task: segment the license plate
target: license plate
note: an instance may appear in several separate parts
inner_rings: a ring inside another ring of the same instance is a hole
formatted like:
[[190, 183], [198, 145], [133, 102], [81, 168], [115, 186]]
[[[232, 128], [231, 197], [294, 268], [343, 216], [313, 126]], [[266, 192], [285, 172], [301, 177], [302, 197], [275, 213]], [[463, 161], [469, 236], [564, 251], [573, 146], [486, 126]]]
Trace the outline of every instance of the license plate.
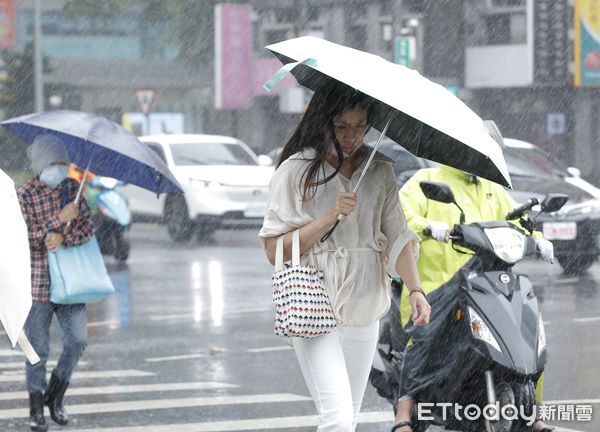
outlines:
[[575, 222], [548, 222], [543, 224], [543, 231], [544, 237], [548, 240], [571, 240], [576, 238], [577, 234], [577, 226]]

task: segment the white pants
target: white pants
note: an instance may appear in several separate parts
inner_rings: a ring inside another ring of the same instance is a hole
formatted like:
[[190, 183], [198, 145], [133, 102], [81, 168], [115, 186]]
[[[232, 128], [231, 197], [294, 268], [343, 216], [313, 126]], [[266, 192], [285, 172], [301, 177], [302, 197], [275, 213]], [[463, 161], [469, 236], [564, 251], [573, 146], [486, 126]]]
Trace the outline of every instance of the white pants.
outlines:
[[326, 335], [310, 339], [293, 338], [293, 344], [303, 375], [320, 417], [319, 432], [353, 432], [356, 426], [363, 397], [366, 387], [376, 347], [378, 336], [379, 324], [376, 322], [367, 326], [339, 326], [332, 332]]

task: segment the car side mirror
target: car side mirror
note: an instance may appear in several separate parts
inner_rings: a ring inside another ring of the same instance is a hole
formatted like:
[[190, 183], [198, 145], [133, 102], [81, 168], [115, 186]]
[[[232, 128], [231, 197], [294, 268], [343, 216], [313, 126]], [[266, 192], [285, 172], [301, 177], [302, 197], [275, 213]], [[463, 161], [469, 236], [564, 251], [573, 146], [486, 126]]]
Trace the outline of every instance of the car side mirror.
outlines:
[[541, 204], [541, 211], [545, 213], [550, 213], [555, 212], [561, 209], [569, 199], [568, 195], [549, 193], [544, 199]]
[[258, 164], [261, 166], [271, 166], [273, 165], [273, 161], [272, 158], [267, 155], [262, 154], [264, 155], [258, 155]]
[[578, 168], [574, 167], [569, 167], [568, 166], [567, 171], [572, 177], [576, 177], [577, 178], [581, 177], [581, 172]]
[[446, 203], [454, 203], [455, 199], [453, 193], [451, 189], [447, 184], [436, 182], [425, 181], [421, 181], [419, 184], [422, 191], [427, 198], [436, 201]]

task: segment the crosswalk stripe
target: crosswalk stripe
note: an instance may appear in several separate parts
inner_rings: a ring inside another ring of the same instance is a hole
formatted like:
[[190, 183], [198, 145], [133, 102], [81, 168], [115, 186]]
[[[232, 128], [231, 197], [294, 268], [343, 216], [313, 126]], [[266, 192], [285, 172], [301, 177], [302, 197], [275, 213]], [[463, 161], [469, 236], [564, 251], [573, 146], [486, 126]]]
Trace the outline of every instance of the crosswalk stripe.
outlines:
[[[24, 369], [25, 367], [25, 359], [24, 357], [22, 361], [8, 362], [0, 362], [0, 370], [7, 369]], [[49, 361], [47, 362], [47, 366], [52, 367], [56, 366], [57, 362], [56, 360], [52, 360], [54, 361]], [[79, 361], [77, 365], [79, 366], [77, 367], [83, 367], [88, 366], [88, 363], [84, 361]]]
[[90, 328], [100, 327], [107, 326], [117, 326], [120, 324], [119, 322], [114, 320], [109, 320], [111, 321], [107, 321], [91, 322], [87, 323], [87, 327]]
[[[155, 392], [216, 389], [226, 389], [237, 388], [237, 385], [217, 382], [192, 382], [190, 383], [173, 383], [151, 384], [102, 386], [94, 387], [70, 387], [68, 391], [68, 396], [105, 395]], [[9, 400], [26, 399], [29, 394], [25, 391], [10, 391], [8, 392], [0, 392], [0, 400]]]
[[24, 354], [22, 351], [15, 349], [16, 350], [8, 349], [3, 349], [5, 350], [0, 350], [0, 357], [19, 356], [24, 356]]
[[[290, 394], [262, 394], [258, 395], [224, 396], [183, 398], [177, 399], [159, 399], [128, 401], [111, 402], [87, 404], [69, 405], [67, 410], [71, 414], [109, 413], [133, 411], [139, 411], [207, 406], [249, 404], [270, 403], [311, 401], [309, 397]], [[17, 409], [8, 409], [0, 410], [0, 419], [23, 418], [29, 416], [29, 409], [19, 408]]]
[[[153, 432], [171, 432], [175, 430], [178, 432], [213, 432], [236, 431], [251, 431], [275, 429], [282, 429], [304, 427], [313, 427], [318, 425], [318, 417], [314, 415], [308, 416], [282, 417], [226, 421], [161, 425], [130, 426], [122, 427], [95, 428], [79, 429], [70, 429], [69, 432], [146, 432], [150, 430]], [[393, 416], [391, 412], [364, 412], [360, 414], [358, 424], [385, 423], [393, 424]], [[561, 427], [560, 431], [567, 432], [581, 432], [576, 430]], [[433, 426], [429, 428], [429, 432], [440, 432], [440, 428]]]
[[590, 322], [600, 321], [600, 317], [588, 317], [584, 318], [577, 318], [573, 319], [573, 322], [583, 323]]
[[[314, 415], [302, 416], [281, 417], [225, 421], [161, 425], [156, 425], [100, 428], [88, 429], [70, 430], [70, 432], [144, 432], [150, 430], [154, 432], [170, 432], [174, 430], [178, 432], [202, 432], [239, 431], [261, 430], [276, 429], [281, 429], [303, 427], [313, 427], [318, 425], [318, 416]], [[391, 412], [364, 412], [360, 414], [359, 423], [363, 424], [389, 422], [391, 425], [393, 421], [393, 416]]]
[[573, 405], [600, 404], [600, 399], [580, 399], [578, 400], [550, 400], [548, 401], [544, 400], [543, 404], [546, 405]]
[[[74, 373], [74, 379], [80, 379], [105, 378], [139, 377], [155, 376], [154, 373], [136, 370], [105, 370], [101, 371], [78, 371]], [[0, 382], [12, 382], [25, 381], [25, 375], [21, 373], [15, 373], [13, 374], [0, 375]]]
[[208, 355], [206, 354], [186, 354], [188, 355], [184, 355], [170, 356], [164, 357], [148, 358], [144, 360], [147, 362], [161, 362], [177, 360], [190, 359], [206, 357]]
[[290, 346], [288, 345], [284, 345], [282, 346], [278, 346], [259, 348], [247, 349], [246, 351], [250, 353], [257, 353], [270, 352], [277, 351], [290, 350], [294, 349]]

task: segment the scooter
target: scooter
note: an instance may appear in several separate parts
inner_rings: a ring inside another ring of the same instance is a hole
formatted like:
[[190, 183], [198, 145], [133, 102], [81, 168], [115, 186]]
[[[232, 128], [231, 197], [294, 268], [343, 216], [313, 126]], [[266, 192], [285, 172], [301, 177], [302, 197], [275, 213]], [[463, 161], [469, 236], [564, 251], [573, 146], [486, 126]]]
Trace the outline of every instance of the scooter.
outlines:
[[93, 213], [93, 218], [96, 229], [96, 234], [101, 250], [104, 255], [110, 255], [119, 261], [125, 261], [129, 258], [130, 244], [128, 240], [125, 236], [125, 232], [130, 228], [131, 222], [131, 214], [126, 199], [123, 194], [114, 189], [118, 186], [123, 185], [123, 182], [109, 177], [95, 177], [88, 181], [86, 196]]
[[[433, 306], [432, 296], [437, 295], [435, 302], [444, 297], [453, 301], [438, 303], [449, 307], [435, 310], [439, 320], [432, 330], [438, 350], [429, 358], [420, 358], [416, 361], [426, 363], [430, 371], [438, 369], [444, 371], [444, 379], [423, 384], [416, 395], [413, 413], [413, 432], [424, 432], [432, 423], [451, 430], [498, 432], [532, 431], [535, 418], [535, 384], [544, 370], [547, 354], [544, 327], [536, 296], [527, 276], [514, 273], [511, 268], [526, 257], [539, 256], [532, 234], [535, 222], [524, 217], [539, 201], [533, 198], [507, 215], [507, 220], [466, 224], [464, 213], [457, 204], [450, 188], [445, 184], [433, 182], [421, 182], [421, 188], [427, 198], [441, 202], [455, 205], [461, 210], [460, 223], [455, 224], [450, 234], [450, 240], [456, 251], [472, 254], [472, 259], [450, 282], [427, 296]], [[378, 348], [370, 378], [378, 393], [389, 400], [395, 411], [403, 367], [416, 367], [408, 364], [404, 348], [410, 334], [414, 337], [429, 326], [417, 328], [408, 323], [401, 335], [392, 335], [395, 321], [382, 324]], [[548, 194], [540, 205], [542, 213], [556, 212], [569, 200], [566, 195]], [[392, 292], [392, 301], [399, 303], [399, 293]], [[396, 316], [389, 315], [387, 320], [399, 320], [396, 306]], [[519, 220], [523, 230], [508, 220]], [[431, 237], [430, 230], [423, 230], [424, 237]]]

